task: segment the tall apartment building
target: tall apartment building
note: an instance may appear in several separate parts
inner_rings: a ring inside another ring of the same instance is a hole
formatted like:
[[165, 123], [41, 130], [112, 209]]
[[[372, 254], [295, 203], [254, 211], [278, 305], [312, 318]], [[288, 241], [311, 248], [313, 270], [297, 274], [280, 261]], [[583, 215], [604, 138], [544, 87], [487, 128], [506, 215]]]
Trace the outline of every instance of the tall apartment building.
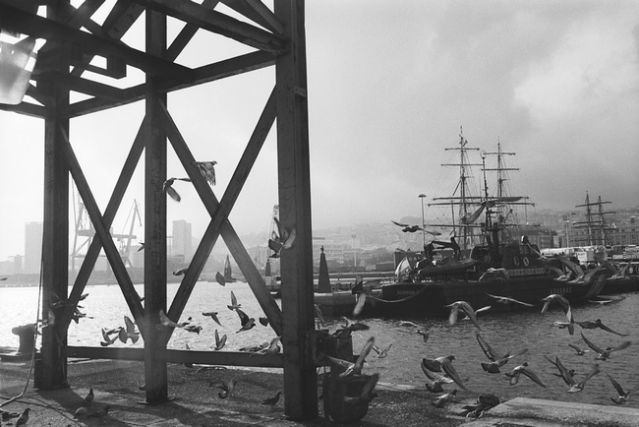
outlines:
[[172, 237], [172, 244], [171, 255], [176, 256], [183, 255], [185, 260], [190, 260], [193, 254], [191, 224], [185, 220], [173, 220]]
[[43, 226], [42, 222], [30, 222], [25, 224], [25, 248], [24, 267], [23, 271], [28, 274], [33, 273], [40, 273], [42, 242]]

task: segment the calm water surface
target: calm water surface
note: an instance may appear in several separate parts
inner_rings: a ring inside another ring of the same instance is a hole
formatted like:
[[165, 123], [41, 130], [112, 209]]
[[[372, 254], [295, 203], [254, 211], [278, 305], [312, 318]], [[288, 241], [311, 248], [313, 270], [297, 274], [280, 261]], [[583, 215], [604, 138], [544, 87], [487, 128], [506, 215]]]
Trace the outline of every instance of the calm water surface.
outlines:
[[[427, 343], [409, 327], [400, 326], [399, 319], [363, 319], [372, 329], [353, 332], [355, 353], [370, 336], [374, 336], [379, 347], [393, 346], [386, 358], [377, 358], [374, 353], [368, 358], [365, 373], [379, 372], [383, 382], [424, 386], [424, 377], [419, 366], [422, 358], [455, 354], [454, 365], [471, 391], [457, 394], [463, 398], [486, 392], [492, 392], [505, 399], [520, 396], [603, 404], [611, 404], [610, 397], [617, 396], [605, 373], [612, 375], [626, 389], [639, 386], [639, 333], [636, 328], [639, 323], [639, 294], [624, 294], [625, 299], [619, 303], [601, 306], [589, 305], [573, 308], [576, 320], [594, 320], [598, 318], [615, 330], [629, 333], [629, 337], [620, 337], [598, 329], [584, 331], [585, 335], [600, 347], [615, 346], [627, 339], [634, 342], [627, 350], [612, 353], [610, 360], [598, 361], [602, 372], [590, 380], [581, 393], [567, 393], [562, 380], [552, 375], [555, 371], [545, 358], [558, 356], [567, 367], [577, 371], [577, 380], [590, 371], [595, 358], [592, 352], [578, 357], [567, 343], [574, 343], [584, 348], [577, 326], [575, 336], [570, 336], [566, 329], [558, 329], [552, 325], [554, 320], [566, 320], [562, 311], [510, 313], [483, 313], [479, 315], [483, 336], [498, 353], [528, 348], [530, 353], [512, 360], [502, 368], [502, 373], [525, 360], [548, 387], [543, 389], [522, 375], [518, 385], [510, 386], [503, 374], [487, 374], [478, 363], [486, 359], [475, 339], [475, 328], [467, 320], [450, 327], [446, 319], [410, 319], [422, 327], [432, 329]], [[169, 342], [169, 348], [184, 349], [187, 342], [192, 350], [209, 350], [213, 344], [215, 328], [229, 336], [226, 349], [231, 350], [269, 340], [275, 335], [270, 328], [259, 325], [247, 332], [236, 333], [240, 326], [238, 315], [226, 309], [232, 289], [248, 315], [256, 318], [264, 315], [246, 283], [232, 283], [223, 288], [214, 283], [198, 282], [180, 320], [190, 317], [204, 328], [199, 335], [177, 329]], [[80, 320], [79, 324], [71, 323], [69, 330], [69, 345], [99, 346], [101, 327], [116, 327], [121, 325], [128, 308], [117, 285], [107, 286], [87, 286], [89, 297], [81, 303], [86, 313], [95, 318]], [[12, 326], [33, 322], [36, 315], [37, 287], [0, 288], [0, 346], [18, 346], [18, 339], [11, 332]], [[201, 311], [218, 311], [222, 327], [201, 315]], [[639, 408], [639, 395], [634, 395], [626, 405]], [[169, 302], [177, 290], [178, 284], [169, 284], [168, 289]], [[342, 323], [333, 319], [328, 327], [333, 331]], [[124, 347], [133, 345], [118, 343], [114, 346]], [[136, 285], [141, 295], [144, 287]]]

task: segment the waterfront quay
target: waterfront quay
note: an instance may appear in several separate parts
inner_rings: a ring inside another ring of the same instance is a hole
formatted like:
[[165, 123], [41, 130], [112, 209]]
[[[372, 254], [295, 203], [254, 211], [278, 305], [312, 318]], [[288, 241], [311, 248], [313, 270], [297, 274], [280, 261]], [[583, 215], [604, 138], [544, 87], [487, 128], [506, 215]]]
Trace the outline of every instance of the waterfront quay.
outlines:
[[[0, 407], [4, 411], [18, 413], [30, 407], [28, 426], [265, 426], [323, 426], [338, 425], [325, 418], [322, 410], [317, 418], [300, 423], [286, 419], [281, 401], [273, 405], [261, 404], [265, 397], [272, 395], [282, 387], [282, 374], [219, 368], [204, 370], [196, 366], [172, 365], [169, 370], [169, 380], [172, 390], [169, 403], [161, 405], [144, 404], [144, 391], [140, 390], [144, 381], [143, 364], [138, 362], [97, 360], [91, 361], [74, 360], [69, 365], [68, 376], [72, 386], [55, 390], [39, 391], [30, 385], [22, 398]], [[378, 384], [376, 397], [371, 401], [366, 416], [353, 426], [436, 426], [449, 427], [463, 425], [479, 427], [498, 426], [636, 426], [639, 418], [639, 409], [536, 399], [516, 398], [505, 402], [488, 411], [479, 419], [466, 418], [460, 415], [463, 406], [474, 403], [474, 399], [463, 399], [441, 409], [431, 405], [432, 395], [424, 388], [382, 382]], [[0, 391], [3, 401], [23, 391], [30, 362], [11, 363], [1, 362], [0, 367]], [[237, 379], [236, 389], [230, 398], [221, 399], [215, 384], [231, 378]], [[77, 409], [86, 405], [85, 398], [92, 387], [95, 397], [86, 413]]]

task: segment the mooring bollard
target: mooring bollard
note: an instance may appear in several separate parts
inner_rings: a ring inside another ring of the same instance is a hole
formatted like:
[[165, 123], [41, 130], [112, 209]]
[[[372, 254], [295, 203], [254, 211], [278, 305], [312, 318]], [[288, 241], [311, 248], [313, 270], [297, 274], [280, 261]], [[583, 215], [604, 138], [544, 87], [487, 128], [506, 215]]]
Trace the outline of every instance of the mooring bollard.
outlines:
[[26, 325], [17, 326], [11, 329], [13, 334], [18, 335], [19, 339], [19, 347], [17, 353], [19, 355], [30, 356], [34, 352], [35, 348], [35, 324], [24, 324]]

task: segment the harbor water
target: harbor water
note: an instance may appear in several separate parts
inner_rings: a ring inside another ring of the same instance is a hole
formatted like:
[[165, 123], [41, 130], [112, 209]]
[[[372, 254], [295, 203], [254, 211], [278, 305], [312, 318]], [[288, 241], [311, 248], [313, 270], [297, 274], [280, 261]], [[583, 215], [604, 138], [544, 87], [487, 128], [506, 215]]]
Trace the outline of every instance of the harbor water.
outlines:
[[[452, 327], [445, 318], [427, 318], [397, 319], [365, 318], [360, 320], [370, 326], [369, 330], [353, 332], [354, 349], [356, 353], [371, 335], [379, 348], [392, 345], [386, 357], [378, 358], [374, 351], [368, 358], [363, 372], [380, 374], [380, 381], [393, 384], [405, 384], [424, 389], [425, 378], [420, 368], [421, 358], [455, 355], [454, 365], [470, 391], [459, 390], [458, 397], [473, 397], [480, 393], [493, 393], [505, 400], [519, 396], [612, 405], [610, 398], [618, 396], [606, 374], [612, 375], [626, 390], [639, 387], [639, 333], [635, 327], [639, 322], [639, 293], [615, 296], [624, 298], [620, 302], [603, 305], [585, 305], [572, 308], [576, 321], [601, 319], [604, 324], [615, 330], [630, 335], [621, 337], [599, 329], [582, 330], [587, 338], [602, 348], [615, 347], [625, 340], [633, 341], [628, 349], [612, 353], [608, 360], [596, 361], [593, 350], [580, 357], [567, 344], [572, 343], [587, 349], [580, 335], [581, 328], [576, 326], [574, 335], [570, 336], [567, 330], [553, 326], [553, 321], [566, 321], [563, 312], [557, 308], [543, 314], [538, 311], [499, 313], [484, 312], [479, 314], [480, 333], [497, 353], [516, 352], [527, 347], [528, 353], [510, 360], [501, 370], [501, 374], [490, 374], [482, 370], [480, 362], [487, 361], [475, 338], [476, 329], [470, 321], [460, 321]], [[216, 283], [198, 281], [180, 320], [184, 321], [191, 317], [193, 322], [204, 327], [198, 335], [177, 328], [167, 347], [177, 349], [211, 350], [214, 343], [214, 331], [229, 336], [225, 350], [236, 351], [245, 346], [256, 345], [275, 337], [272, 329], [259, 324], [251, 330], [237, 333], [240, 323], [238, 315], [227, 308], [232, 290], [245, 313], [256, 319], [264, 315], [246, 282], [235, 282], [222, 287]], [[70, 325], [68, 345], [100, 346], [101, 328], [124, 326], [123, 316], [127, 313], [127, 307], [118, 285], [87, 286], [88, 297], [80, 303], [88, 317]], [[0, 287], [0, 346], [18, 347], [18, 338], [10, 332], [12, 327], [36, 320], [38, 287]], [[567, 368], [576, 370], [575, 378], [578, 382], [590, 371], [594, 362], [599, 363], [601, 373], [589, 380], [581, 393], [570, 393], [561, 379], [553, 375], [557, 371], [543, 356], [560, 359]], [[547, 387], [541, 387], [522, 375], [518, 383], [511, 386], [503, 374], [524, 361], [528, 362], [529, 368], [537, 374]], [[401, 320], [410, 320], [425, 330], [430, 330], [427, 343], [412, 326], [402, 326]], [[217, 311], [222, 327], [200, 313]], [[344, 323], [338, 319], [329, 320], [325, 327], [333, 331]], [[171, 302], [179, 284], [168, 284], [168, 297]], [[142, 347], [141, 339], [137, 344], [115, 342], [116, 347]], [[626, 406], [639, 407], [639, 395], [631, 397]], [[136, 285], [138, 293], [143, 294], [143, 285]], [[445, 389], [459, 388], [449, 384]]]

